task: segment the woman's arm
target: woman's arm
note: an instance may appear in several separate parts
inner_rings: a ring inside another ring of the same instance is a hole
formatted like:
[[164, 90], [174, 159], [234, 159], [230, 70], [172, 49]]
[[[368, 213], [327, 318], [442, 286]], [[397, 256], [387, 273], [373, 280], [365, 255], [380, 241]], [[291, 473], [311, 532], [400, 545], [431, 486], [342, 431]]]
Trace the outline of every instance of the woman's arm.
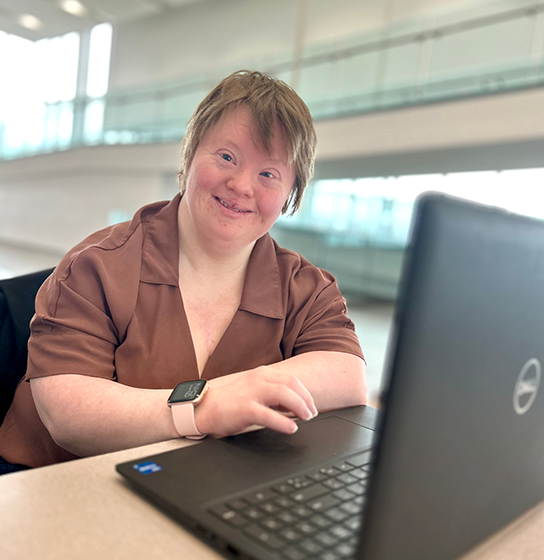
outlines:
[[[366, 404], [366, 383], [365, 362], [357, 356], [340, 352], [316, 351], [299, 355], [271, 365], [233, 374], [216, 379], [202, 403], [195, 409], [195, 422], [199, 431], [222, 436], [239, 432], [253, 425], [265, 426], [290, 434], [294, 426], [287, 423], [288, 418], [283, 418], [280, 424], [277, 412], [269, 407], [284, 409], [289, 413], [293, 410], [280, 403], [266, 403], [266, 410], [254, 411], [263, 415], [252, 414], [251, 404], [262, 397], [257, 391], [250, 393], [254, 400], [239, 400], [239, 393], [248, 384], [255, 383], [255, 388], [260, 387], [260, 380], [281, 381], [291, 378], [302, 384], [310, 394], [315, 408], [312, 414], [345, 407]], [[291, 431], [281, 428], [291, 426]], [[304, 420], [310, 419], [297, 415]]]
[[[30, 385], [39, 416], [55, 442], [64, 449], [80, 457], [105, 453], [167, 440], [178, 437], [167, 402], [171, 390], [138, 389], [101, 378], [75, 374], [62, 374], [32, 379]], [[214, 410], [213, 404], [220, 403], [210, 419], [209, 434], [224, 435], [238, 433], [256, 424], [286, 433], [296, 432], [296, 423], [277, 410], [285, 410], [304, 420], [308, 420], [317, 414], [311, 395], [300, 381], [293, 375], [270, 373], [252, 375], [248, 371], [246, 376], [231, 376], [230, 383], [225, 383], [225, 378], [210, 381], [210, 388], [203, 402], [210, 400], [206, 410]]]
[[318, 410], [320, 412], [352, 406], [366, 404], [367, 398], [366, 373], [366, 365], [363, 359], [355, 355], [347, 353], [330, 351], [315, 351], [302, 354], [266, 367], [273, 371], [289, 373], [296, 376], [305, 386], [311, 394]]
[[299, 379], [312, 395], [316, 408], [320, 412], [346, 407], [366, 404], [367, 400], [366, 367], [364, 360], [355, 355], [341, 352], [325, 351], [316, 351], [303, 354], [266, 366], [262, 366], [255, 369], [227, 375], [215, 379], [211, 382], [221, 387], [240, 377], [260, 371], [293, 375]]
[[[334, 352], [311, 352], [272, 365], [211, 380], [209, 392], [195, 410], [195, 421], [200, 431], [221, 436], [240, 432], [253, 425], [259, 425], [285, 433], [296, 431], [296, 423], [277, 410], [285, 410], [304, 420], [308, 420], [319, 411], [365, 403], [366, 389], [363, 361], [356, 356]], [[64, 374], [32, 379], [31, 386], [38, 413], [56, 443], [77, 456], [94, 455], [166, 440], [178, 437], [167, 402], [171, 390], [137, 389], [108, 380], [81, 375]]]
[[167, 400], [172, 391], [166, 390], [138, 389], [106, 379], [76, 374], [60, 374], [30, 380], [32, 393], [39, 416], [55, 442], [61, 447], [78, 456], [90, 456], [153, 443], [179, 437], [175, 429]]

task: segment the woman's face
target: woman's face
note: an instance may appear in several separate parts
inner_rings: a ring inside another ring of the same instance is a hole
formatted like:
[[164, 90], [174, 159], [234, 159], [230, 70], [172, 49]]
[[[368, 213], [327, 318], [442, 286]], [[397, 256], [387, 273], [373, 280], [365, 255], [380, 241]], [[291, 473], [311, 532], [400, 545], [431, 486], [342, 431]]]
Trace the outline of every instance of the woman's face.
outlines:
[[295, 182], [295, 168], [288, 160], [285, 137], [280, 126], [276, 123], [270, 153], [266, 152], [260, 144], [250, 111], [247, 107], [240, 106], [225, 113], [220, 120], [201, 140], [196, 151], [188, 173], [184, 199], [199, 235], [211, 243], [226, 243], [229, 249], [238, 249], [248, 246], [270, 230], [280, 213]]

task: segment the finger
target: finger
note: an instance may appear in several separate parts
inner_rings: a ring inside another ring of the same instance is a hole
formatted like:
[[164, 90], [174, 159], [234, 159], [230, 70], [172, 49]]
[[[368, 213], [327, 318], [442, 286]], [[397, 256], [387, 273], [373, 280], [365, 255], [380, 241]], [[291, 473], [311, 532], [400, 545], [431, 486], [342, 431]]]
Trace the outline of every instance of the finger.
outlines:
[[262, 404], [269, 408], [272, 407], [280, 407], [295, 414], [299, 418], [306, 421], [314, 417], [314, 415], [301, 395], [289, 387], [278, 383], [267, 383], [269, 384], [259, 386], [257, 389], [256, 399]]
[[280, 433], [291, 434], [295, 433], [298, 429], [296, 422], [282, 414], [273, 410], [266, 406], [260, 405], [254, 402], [254, 406], [251, 412], [251, 416], [255, 424], [280, 432]]
[[307, 407], [311, 413], [313, 417], [317, 416], [318, 412], [312, 395], [301, 381], [296, 376], [283, 374], [284, 375], [275, 375], [268, 377], [267, 375], [267, 382], [282, 384], [287, 386], [300, 395], [305, 402]]

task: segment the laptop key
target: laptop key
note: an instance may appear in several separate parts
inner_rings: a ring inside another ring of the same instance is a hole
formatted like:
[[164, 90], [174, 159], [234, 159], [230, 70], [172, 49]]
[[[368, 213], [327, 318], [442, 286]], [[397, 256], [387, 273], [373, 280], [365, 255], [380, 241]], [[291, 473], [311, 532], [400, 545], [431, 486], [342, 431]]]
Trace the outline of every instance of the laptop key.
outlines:
[[327, 551], [323, 553], [318, 557], [318, 560], [342, 560], [340, 556], [334, 552], [332, 551]]
[[311, 523], [315, 525], [320, 529], [327, 529], [334, 523], [329, 519], [327, 518], [322, 515], [315, 515], [310, 518]]
[[348, 514], [338, 508], [334, 508], [325, 512], [324, 515], [332, 520], [337, 522], [341, 522], [348, 518]]
[[347, 473], [344, 473], [339, 476], [335, 479], [344, 483], [345, 484], [350, 484], [356, 482], [357, 482], [357, 478], [354, 477]]
[[324, 474], [320, 472], [317, 472], [307, 475], [308, 477], [316, 482], [320, 482], [327, 479], [327, 475]]
[[304, 534], [309, 535], [310, 535], [314, 534], [317, 530], [317, 528], [313, 525], [306, 521], [304, 521], [299, 523], [295, 526], [297, 530]]
[[291, 524], [295, 522], [299, 521], [300, 518], [292, 513], [290, 512], [284, 511], [280, 513], [279, 513], [277, 517], [284, 523], [287, 524]]
[[316, 484], [293, 493], [288, 496], [296, 502], [304, 502], [322, 495], [328, 492], [328, 489], [324, 486], [320, 484]]
[[284, 525], [277, 520], [272, 518], [267, 518], [263, 520], [260, 522], [261, 526], [267, 529], [273, 531], [277, 531]]
[[229, 507], [236, 510], [245, 509], [248, 507], [248, 503], [244, 500], [243, 499], [239, 499], [230, 502], [226, 505]]
[[281, 556], [282, 558], [286, 558], [288, 560], [306, 560], [310, 557], [307, 554], [296, 548], [289, 548], [287, 549], [286, 549], [281, 552]]
[[293, 491], [293, 487], [288, 484], [283, 483], [275, 486], [271, 489], [278, 493], [283, 494], [287, 494]]
[[356, 467], [360, 467], [364, 465], [368, 465], [370, 463], [371, 455], [371, 451], [369, 450], [345, 459], [345, 462]]
[[339, 481], [336, 479], [332, 478], [323, 482], [323, 485], [327, 487], [332, 490], [337, 490], [343, 487], [343, 484]]
[[340, 472], [340, 471], [333, 467], [324, 467], [319, 470], [319, 472], [328, 476], [335, 476], [341, 473]]
[[295, 514], [301, 518], [309, 517], [312, 515], [313, 511], [307, 507], [303, 506], [298, 506], [300, 507], [295, 508], [292, 510]]
[[356, 498], [352, 501], [358, 505], [362, 506], [363, 505], [365, 500], [365, 496], [363, 495], [359, 495], [355, 497]]
[[354, 515], [358, 514], [361, 510], [361, 506], [359, 506], [356, 504], [352, 502], [345, 502], [339, 506], [341, 510], [350, 515]]
[[321, 533], [315, 537], [316, 541], [318, 542], [325, 547], [328, 548], [332, 547], [338, 544], [338, 540], [334, 537], [328, 533]]
[[236, 513], [235, 515], [231, 516], [228, 518], [223, 517], [224, 521], [225, 521], [229, 524], [235, 527], [243, 527], [248, 524], [248, 520], [241, 516], [240, 514]]
[[284, 509], [289, 508], [293, 506], [295, 502], [289, 498], [285, 496], [281, 496], [281, 497], [274, 500], [274, 504]]
[[245, 495], [244, 498], [246, 500], [250, 503], [256, 505], [260, 504], [266, 501], [278, 497], [272, 490], [263, 490], [247, 495]]
[[245, 534], [273, 549], [280, 549], [285, 547], [285, 543], [272, 533], [268, 530], [264, 529], [257, 525], [249, 525], [243, 529], [244, 534]]
[[291, 487], [295, 489], [299, 489], [304, 488], [312, 484], [312, 482], [306, 478], [304, 477], [296, 477], [287, 480], [287, 484], [291, 486]]
[[250, 519], [255, 521], [260, 519], [264, 517], [264, 513], [253, 507], [247, 509], [242, 512], [244, 516]]
[[243, 517], [237, 512], [235, 510], [229, 509], [224, 506], [220, 507], [216, 506], [210, 509], [210, 511], [219, 517], [224, 521], [230, 525], [236, 527], [242, 527], [248, 524], [248, 520]]
[[355, 546], [354, 546], [350, 543], [340, 543], [334, 548], [334, 552], [338, 554], [341, 558], [345, 558], [352, 557], [354, 556], [356, 551]]
[[269, 514], [274, 514], [280, 511], [280, 508], [272, 503], [268, 502], [263, 504], [260, 507], [261, 510]]
[[358, 530], [361, 525], [361, 520], [360, 516], [355, 516], [345, 521], [344, 524], [348, 529], [354, 532]]
[[342, 489], [337, 490], [332, 493], [333, 496], [339, 500], [344, 501], [350, 500], [354, 497], [353, 493], [349, 491], [344, 488], [340, 488]]
[[361, 467], [353, 469], [349, 474], [352, 476], [360, 480], [365, 480], [367, 479], [369, 475], [368, 471]]
[[313, 555], [317, 554], [323, 551], [323, 547], [313, 540], [307, 540], [300, 543], [299, 548], [300, 548], [307, 553]]
[[350, 537], [352, 533], [351, 532], [350, 530], [345, 527], [339, 525], [337, 526], [333, 527], [327, 532], [340, 540], [344, 540]]
[[334, 468], [342, 472], [344, 472], [351, 471], [354, 467], [348, 463], [344, 462], [341, 462], [343, 463], [333, 464]]
[[239, 527], [245, 525], [249, 522], [241, 516], [238, 512], [222, 504], [219, 504], [208, 509], [214, 514], [219, 517], [231, 525]]
[[[317, 511], [322, 511], [337, 505], [341, 503], [340, 501], [333, 496], [329, 494], [321, 497], [308, 503], [308, 505], [312, 510]], [[352, 498], [353, 494], [350, 495]]]
[[361, 495], [365, 493], [365, 487], [359, 483], [355, 483], [348, 486], [346, 486], [346, 489], [356, 495]]
[[292, 543], [298, 542], [301, 540], [301, 536], [298, 532], [291, 528], [286, 528], [279, 532], [279, 535], [288, 542], [294, 542]]

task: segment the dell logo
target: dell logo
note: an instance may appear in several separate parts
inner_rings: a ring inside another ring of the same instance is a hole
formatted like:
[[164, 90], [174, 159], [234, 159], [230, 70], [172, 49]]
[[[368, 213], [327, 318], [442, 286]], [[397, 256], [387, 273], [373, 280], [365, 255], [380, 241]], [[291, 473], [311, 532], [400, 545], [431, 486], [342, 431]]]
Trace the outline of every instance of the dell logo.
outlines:
[[537, 395], [541, 377], [541, 365], [538, 359], [532, 358], [525, 363], [519, 375], [514, 389], [513, 402], [514, 409], [517, 414], [522, 415], [526, 413], [531, 407]]

